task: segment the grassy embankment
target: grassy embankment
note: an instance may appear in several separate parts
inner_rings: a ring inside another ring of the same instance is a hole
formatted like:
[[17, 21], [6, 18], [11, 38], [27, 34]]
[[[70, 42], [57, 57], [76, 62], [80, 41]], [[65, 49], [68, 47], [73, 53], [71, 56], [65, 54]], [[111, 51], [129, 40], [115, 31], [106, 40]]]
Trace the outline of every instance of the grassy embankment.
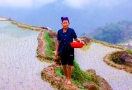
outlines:
[[55, 41], [52, 40], [49, 35], [49, 32], [46, 32], [44, 36], [44, 38], [46, 42], [46, 46], [45, 51], [47, 56], [51, 56], [55, 53], [52, 52], [55, 50]]
[[46, 62], [50, 63], [53, 62], [53, 57], [52, 57], [54, 53], [53, 52], [55, 49], [55, 42], [51, 37], [50, 39], [49, 32], [45, 32], [43, 39], [44, 39], [46, 44], [45, 47], [45, 55], [46, 53], [45, 57], [42, 57], [38, 59], [43, 62], [43, 61]]
[[120, 50], [125, 50], [124, 46], [120, 45], [116, 45], [102, 41], [97, 40], [93, 39], [92, 42], [97, 43], [99, 43], [105, 46], [107, 46], [113, 48], [122, 49]]
[[26, 29], [36, 31], [40, 32], [41, 28], [42, 27], [34, 26], [33, 26], [26, 24], [14, 21], [15, 20], [10, 20], [12, 24], [16, 25], [20, 28], [23, 28], [24, 31], [24, 29], [28, 30]]
[[[71, 81], [76, 84], [79, 88], [83, 90], [88, 90], [82, 86], [82, 83], [88, 82], [92, 82], [93, 84], [97, 85], [98, 89], [100, 85], [100, 84], [97, 78], [97, 76], [91, 73], [86, 72], [80, 69], [80, 68], [76, 61], [74, 59], [74, 66], [71, 78]], [[56, 72], [56, 74], [62, 77], [64, 77], [63, 69], [61, 68], [57, 68], [55, 72]]]

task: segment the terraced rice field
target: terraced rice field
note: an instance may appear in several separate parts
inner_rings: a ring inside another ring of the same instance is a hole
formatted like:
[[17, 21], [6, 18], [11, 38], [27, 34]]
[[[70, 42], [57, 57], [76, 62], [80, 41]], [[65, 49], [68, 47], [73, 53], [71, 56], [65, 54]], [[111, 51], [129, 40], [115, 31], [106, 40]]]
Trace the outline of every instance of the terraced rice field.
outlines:
[[114, 90], [132, 90], [132, 74], [130, 74], [122, 70], [119, 70], [107, 65], [103, 60], [103, 57], [108, 53], [119, 50], [119, 49], [112, 48], [105, 46], [102, 45], [97, 43], [92, 43], [89, 49], [85, 52], [83, 52], [83, 51], [79, 49], [75, 49], [75, 57], [77, 61], [81, 68], [82, 69], [85, 71], [89, 69], [95, 69], [97, 74], [101, 76], [106, 79], [106, 81], [110, 84], [113, 89]]
[[54, 88], [52, 88], [48, 82], [44, 82], [41, 78], [41, 72], [43, 68], [48, 66], [49, 64], [41, 62], [36, 58], [36, 50], [38, 43], [37, 39], [39, 32], [32, 31], [26, 30], [21, 29], [7, 21], [0, 21], [0, 90], [54, 90]]
[[[49, 64], [45, 62], [40, 62], [36, 57], [36, 50], [38, 43], [37, 38], [39, 34], [39, 32], [32, 31], [19, 28], [17, 26], [13, 25], [8, 21], [0, 21], [0, 90], [55, 90], [48, 82], [44, 82], [41, 78], [41, 72], [43, 68], [51, 64]], [[118, 70], [110, 66], [109, 66], [103, 62], [103, 57], [108, 53], [113, 51], [120, 50], [118, 49], [112, 48], [95, 43], [92, 43], [89, 49], [85, 52], [80, 49], [75, 49], [75, 57], [82, 70], [92, 69], [90, 68], [95, 69], [97, 74], [105, 78], [111, 86], [112, 86], [113, 90], [132, 90], [132, 74], [130, 74], [124, 71], [120, 70]]]

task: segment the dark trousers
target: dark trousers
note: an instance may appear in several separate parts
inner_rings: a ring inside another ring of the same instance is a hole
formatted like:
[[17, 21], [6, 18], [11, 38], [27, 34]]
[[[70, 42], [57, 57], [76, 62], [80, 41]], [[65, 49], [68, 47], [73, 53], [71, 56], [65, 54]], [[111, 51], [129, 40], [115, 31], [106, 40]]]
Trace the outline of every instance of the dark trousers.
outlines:
[[61, 55], [60, 54], [61, 58], [61, 61], [62, 65], [66, 65], [67, 64], [73, 66], [74, 54], [74, 48], [70, 48], [64, 47]]

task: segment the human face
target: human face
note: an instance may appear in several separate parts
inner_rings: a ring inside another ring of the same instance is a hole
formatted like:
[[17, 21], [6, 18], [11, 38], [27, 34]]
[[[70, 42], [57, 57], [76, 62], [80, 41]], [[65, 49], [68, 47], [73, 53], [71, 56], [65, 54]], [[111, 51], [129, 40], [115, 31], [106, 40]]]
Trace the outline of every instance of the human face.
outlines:
[[70, 22], [69, 24], [68, 20], [64, 20], [62, 23], [63, 30], [64, 29], [68, 29]]

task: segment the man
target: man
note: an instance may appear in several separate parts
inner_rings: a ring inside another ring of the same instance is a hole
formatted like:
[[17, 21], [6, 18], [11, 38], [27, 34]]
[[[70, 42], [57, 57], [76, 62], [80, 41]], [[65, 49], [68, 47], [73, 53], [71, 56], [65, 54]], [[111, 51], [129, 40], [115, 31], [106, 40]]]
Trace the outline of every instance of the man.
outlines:
[[69, 27], [70, 23], [68, 17], [61, 17], [62, 25], [62, 29], [58, 30], [57, 37], [56, 51], [55, 55], [60, 55], [61, 59], [61, 61], [63, 68], [64, 73], [66, 77], [66, 84], [71, 84], [70, 77], [71, 79], [72, 69], [74, 57], [74, 47], [73, 49], [70, 45], [70, 42], [73, 42], [73, 37], [77, 42], [81, 42], [77, 37], [76, 33], [75, 33], [74, 29], [70, 28]]

